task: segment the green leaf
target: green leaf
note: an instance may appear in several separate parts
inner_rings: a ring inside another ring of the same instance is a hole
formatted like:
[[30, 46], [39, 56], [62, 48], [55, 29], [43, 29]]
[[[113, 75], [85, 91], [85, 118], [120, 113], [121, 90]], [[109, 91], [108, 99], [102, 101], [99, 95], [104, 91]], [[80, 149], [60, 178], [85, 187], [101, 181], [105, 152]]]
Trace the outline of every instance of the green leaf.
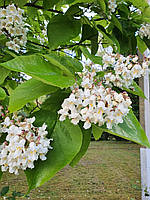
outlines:
[[77, 4], [75, 5], [73, 5], [69, 7], [65, 14], [65, 15], [76, 16], [82, 15], [83, 13], [82, 8], [81, 10]]
[[122, 16], [124, 17], [128, 17], [130, 14], [130, 8], [129, 10], [128, 5], [122, 4], [118, 4], [118, 6], [117, 6], [119, 13], [121, 11]]
[[75, 126], [68, 120], [67, 120], [63, 122], [58, 121], [55, 127], [53, 132], [52, 137], [54, 141], [52, 143], [53, 149], [48, 152], [47, 156], [47, 160], [43, 161], [39, 161], [35, 163], [35, 168], [31, 170], [26, 170], [26, 174], [29, 187], [29, 191], [35, 188], [40, 186], [51, 178], [61, 169], [72, 161], [72, 160], [79, 151], [81, 147], [82, 143], [82, 133], [79, 127], [80, 126]]
[[67, 67], [63, 65], [60, 60], [60, 57], [59, 57], [54, 54], [50, 54], [46, 55], [43, 55], [43, 57], [44, 57], [52, 64], [56, 66], [66, 73], [67, 74], [72, 76], [72, 74], [69, 69], [65, 68]]
[[44, 110], [53, 111], [51, 112], [56, 112], [61, 108], [61, 104], [62, 104], [64, 99], [68, 97], [70, 93], [64, 92], [66, 91], [59, 90], [55, 92], [56, 93], [51, 94], [49, 98], [47, 99], [46, 100], [42, 105], [41, 108]]
[[60, 1], [61, 6], [62, 5], [65, 4], [69, 4], [73, 5], [79, 3], [92, 3], [95, 1], [93, 0], [63, 0], [65, 1]]
[[0, 181], [2, 177], [2, 175], [3, 174], [0, 167]]
[[97, 27], [102, 34], [105, 39], [107, 40], [110, 45], [113, 45], [114, 43], [112, 39], [110, 38], [109, 34], [105, 33], [105, 30], [102, 29], [104, 29], [101, 25], [97, 25]]
[[69, 17], [61, 14], [57, 15], [55, 15], [50, 21], [48, 25], [48, 35], [49, 45], [52, 50], [60, 45], [65, 44], [71, 40], [72, 39], [78, 36], [81, 30], [81, 26], [80, 21]]
[[91, 54], [95, 55], [97, 53], [98, 49], [98, 31], [97, 34], [91, 38]]
[[144, 131], [134, 114], [132, 110], [130, 110], [130, 111], [124, 118], [123, 123], [121, 123], [117, 125], [113, 126], [111, 130], [104, 127], [104, 126], [99, 128], [103, 129], [102, 130], [109, 133], [123, 138], [137, 143], [146, 147], [150, 148], [150, 145], [146, 135]]
[[126, 91], [136, 95], [143, 98], [146, 98], [143, 91], [137, 84], [134, 80], [131, 86], [133, 87], [133, 90], [123, 87], [124, 91], [125, 89]]
[[[37, 16], [38, 12], [37, 12], [38, 10], [36, 8], [33, 7], [27, 7], [27, 14], [28, 14], [28, 16], [30, 16], [30, 18], [32, 18], [34, 20], [35, 17]], [[28, 39], [32, 40], [29, 37]], [[31, 19], [30, 19], [31, 20]], [[35, 38], [34, 38], [35, 39]]]
[[82, 66], [81, 62], [79, 62], [76, 58], [72, 58], [68, 56], [64, 55], [66, 56], [60, 56], [60, 62], [74, 74], [76, 73], [74, 72], [81, 72], [83, 70], [83, 66]]
[[0, 86], [4, 81], [6, 77], [7, 77], [10, 71], [5, 68], [1, 67], [0, 68]]
[[81, 42], [85, 41], [86, 40], [90, 40], [91, 42], [91, 54], [95, 55], [98, 49], [98, 33], [97, 29], [92, 27], [88, 24], [83, 24], [82, 29], [82, 35]]
[[97, 2], [102, 10], [105, 12], [106, 12], [106, 5], [104, 0], [97, 0]]
[[27, 2], [27, 0], [13, 0], [13, 1], [16, 5], [20, 7], [24, 6]]
[[79, 152], [78, 153], [73, 159], [70, 164], [71, 167], [74, 167], [80, 160], [85, 154], [87, 150], [91, 140], [91, 129], [86, 130], [84, 129], [82, 128], [84, 127], [80, 127], [82, 131], [83, 136], [82, 145]]
[[51, 132], [52, 133], [55, 126], [56, 122], [58, 116], [57, 111], [61, 109], [61, 106], [64, 100], [64, 99], [68, 97], [68, 93], [63, 92], [65, 91], [57, 90], [55, 93], [51, 94], [41, 106], [41, 107], [40, 111], [35, 112], [31, 115], [36, 117], [36, 121], [34, 123], [35, 126], [39, 127], [43, 125], [43, 123], [46, 123], [48, 127], [47, 128], [48, 132], [49, 132], [48, 136], [51, 136]]
[[103, 131], [102, 129], [97, 126], [93, 124], [92, 127], [92, 132], [95, 139], [96, 140], [100, 139], [102, 135]]
[[[110, 36], [110, 37], [112, 41], [113, 41], [117, 48], [117, 52], [121, 53], [120, 52], [120, 44], [116, 37], [113, 35]], [[114, 51], [116, 51], [115, 49]]]
[[43, 3], [44, 9], [50, 9], [51, 8], [59, 2], [59, 0], [43, 0]]
[[6, 98], [6, 94], [4, 89], [0, 87], [0, 100], [4, 100]]
[[144, 1], [138, 0], [126, 0], [127, 2], [131, 2], [134, 6], [141, 9], [141, 10], [145, 8], [146, 7], [150, 6], [149, 5], [147, 1], [148, 0], [142, 0]]
[[139, 50], [142, 55], [148, 47], [147, 46], [143, 40], [138, 36], [136, 37], [137, 41], [138, 50]]
[[149, 22], [150, 14], [150, 6], [148, 7], [147, 7], [143, 10], [142, 15], [142, 19], [145, 20], [143, 19], [147, 20], [147, 18]]
[[84, 47], [80, 47], [80, 48], [84, 55], [88, 60], [88, 58], [95, 64], [103, 65], [102, 64], [102, 57], [93, 55], [89, 53], [88, 49]]
[[41, 96], [55, 92], [59, 88], [49, 85], [48, 85], [40, 81], [33, 79], [31, 79], [21, 84], [11, 93], [10, 98], [9, 105], [9, 109], [12, 113], [13, 112], [20, 109], [21, 108], [26, 104], [29, 102], [34, 100]]
[[97, 30], [89, 25], [90, 24], [83, 24], [82, 29], [82, 33], [81, 42], [82, 42], [86, 40], [91, 40], [91, 39], [93, 36], [97, 36]]
[[65, 88], [73, 85], [75, 81], [73, 75], [72, 76], [67, 74], [59, 68], [45, 60], [44, 58], [39, 55], [38, 55], [34, 54], [36, 55], [24, 56], [20, 56], [14, 59], [4, 63], [1, 63], [2, 66], [8, 69], [19, 72], [23, 72], [29, 75], [38, 80], [50, 85], [56, 86], [61, 88]]
[[112, 16], [111, 14], [111, 20], [115, 27], [116, 26], [122, 33], [122, 26], [117, 17], [113, 14]]
[[5, 188], [4, 186], [0, 192], [0, 195], [1, 197], [6, 195], [7, 194], [9, 190], [9, 186], [5, 186]]
[[38, 111], [33, 113], [32, 116], [35, 116], [36, 119], [34, 123], [34, 126], [39, 127], [40, 127], [45, 123], [47, 126], [48, 135], [46, 136], [50, 137], [52, 133], [56, 123], [57, 117], [57, 112], [53, 112], [49, 110], [45, 110], [41, 109]]

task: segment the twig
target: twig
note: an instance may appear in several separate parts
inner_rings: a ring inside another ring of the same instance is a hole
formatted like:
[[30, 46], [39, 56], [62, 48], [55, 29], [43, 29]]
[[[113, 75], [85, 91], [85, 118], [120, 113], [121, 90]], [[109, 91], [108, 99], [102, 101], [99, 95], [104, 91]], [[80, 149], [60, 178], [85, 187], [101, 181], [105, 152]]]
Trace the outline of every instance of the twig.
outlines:
[[[23, 6], [38, 8], [36, 9], [44, 9], [44, 7], [42, 6], [36, 5], [31, 3], [27, 3]], [[50, 9], [47, 10], [51, 12], [63, 14], [63, 12], [58, 10]]]
[[35, 108], [39, 108], [40, 110], [40, 106], [38, 105], [40, 105], [38, 101], [38, 99], [36, 99], [36, 102], [37, 104], [30, 112], [31, 115], [33, 111], [37, 109]]
[[47, 49], [49, 49], [49, 47], [35, 42], [29, 40], [26, 42], [29, 42], [35, 45], [37, 45]]
[[6, 1], [4, 0], [4, 8], [6, 8]]
[[106, 19], [104, 18], [97, 18], [99, 19], [94, 19], [94, 21], [98, 21]]

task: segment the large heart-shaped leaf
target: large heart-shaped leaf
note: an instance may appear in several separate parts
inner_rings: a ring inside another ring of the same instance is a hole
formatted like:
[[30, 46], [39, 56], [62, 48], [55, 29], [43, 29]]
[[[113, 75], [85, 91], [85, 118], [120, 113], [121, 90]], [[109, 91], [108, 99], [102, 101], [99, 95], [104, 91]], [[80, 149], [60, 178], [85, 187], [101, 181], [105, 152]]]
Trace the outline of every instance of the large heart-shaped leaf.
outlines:
[[33, 79], [31, 79], [27, 81], [18, 86], [11, 94], [9, 104], [9, 109], [12, 113], [13, 112], [21, 108], [27, 103], [43, 95], [50, 94], [58, 90], [58, 88], [50, 85], [48, 85], [40, 81]]
[[81, 63], [81, 61], [80, 63], [77, 59], [73, 58], [70, 57], [65, 55], [66, 56], [58, 55], [53, 53], [49, 53], [51, 54], [43, 55], [48, 61], [49, 59], [49, 62], [57, 66], [61, 69], [65, 71], [65, 69], [67, 73], [71, 73], [70, 72], [74, 74], [75, 72], [79, 72], [82, 71], [83, 67]]
[[74, 167], [80, 160], [84, 155], [86, 152], [90, 143], [91, 139], [91, 129], [86, 130], [81, 127], [82, 132], [83, 136], [82, 145], [79, 152], [78, 153], [71, 162], [70, 165], [70, 166]]
[[41, 106], [42, 109], [44, 110], [48, 110], [53, 112], [57, 112], [60, 108], [61, 110], [61, 104], [62, 104], [64, 99], [68, 97], [70, 93], [64, 92], [66, 91], [59, 90], [57, 91], [51, 95], [50, 96]]
[[61, 107], [62, 101], [63, 103], [64, 98], [68, 97], [68, 93], [66, 93], [62, 91], [58, 90], [58, 91], [50, 95], [50, 97], [46, 99], [46, 101], [41, 105], [41, 109], [38, 111], [33, 113], [33, 114], [31, 115], [36, 117], [36, 122], [35, 120], [34, 125], [39, 127], [43, 125], [43, 123], [46, 123], [48, 132], [48, 136], [51, 136], [52, 133], [56, 123], [58, 115], [57, 112]]
[[52, 50], [60, 45], [65, 44], [71, 40], [72, 39], [78, 36], [81, 30], [81, 25], [80, 21], [72, 18], [70, 18], [66, 15], [59, 14], [59, 15], [54, 16], [50, 21], [48, 25], [48, 35], [49, 45]]
[[132, 110], [130, 110], [130, 111], [124, 118], [123, 123], [121, 123], [117, 125], [113, 126], [111, 130], [106, 128], [107, 127], [101, 126], [103, 127], [99, 127], [100, 131], [102, 131], [102, 130], [111, 134], [121, 137], [125, 139], [130, 140], [139, 144], [147, 147], [150, 148], [150, 144], [144, 131], [134, 114]]
[[53, 85], [62, 88], [68, 87], [74, 84], [75, 81], [73, 75], [69, 74], [62, 70], [58, 67], [57, 66], [50, 63], [40, 55], [31, 55], [29, 56], [20, 56], [14, 59], [4, 63], [1, 63], [2, 66], [8, 69], [19, 72], [23, 72], [31, 76], [36, 79], [41, 81], [47, 84]]
[[52, 135], [53, 140], [54, 140], [52, 144], [53, 148], [53, 149], [48, 152], [46, 161], [39, 161], [35, 163], [35, 168], [31, 170], [26, 170], [26, 174], [29, 187], [29, 191], [39, 186], [40, 186], [51, 178], [61, 169], [68, 164], [69, 164], [79, 151], [81, 147], [82, 143], [82, 134], [81, 130], [79, 126], [75, 126], [68, 120], [62, 122], [59, 121], [57, 122]]
[[34, 116], [36, 119], [34, 123], [34, 124], [36, 127], [40, 127], [45, 123], [47, 125], [48, 137], [50, 137], [52, 133], [56, 123], [58, 114], [56, 113], [58, 112], [53, 112], [49, 110], [44, 110], [42, 109], [38, 111], [33, 113], [32, 116]]

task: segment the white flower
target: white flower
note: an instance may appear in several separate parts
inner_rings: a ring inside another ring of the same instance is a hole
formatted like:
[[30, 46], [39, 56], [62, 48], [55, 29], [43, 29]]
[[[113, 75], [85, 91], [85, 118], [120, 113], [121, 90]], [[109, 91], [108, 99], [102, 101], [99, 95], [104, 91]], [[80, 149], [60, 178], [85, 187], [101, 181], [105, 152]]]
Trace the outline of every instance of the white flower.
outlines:
[[0, 123], [3, 125], [7, 127], [11, 125], [12, 123], [12, 122], [9, 117], [6, 117], [3, 123]]
[[45, 136], [49, 133], [46, 131], [47, 125], [44, 123], [42, 127], [39, 127], [39, 128], [38, 132], [39, 136]]
[[83, 128], [85, 129], [89, 129], [91, 126], [91, 124], [89, 120], [85, 121]]
[[[22, 9], [16, 8], [14, 4], [10, 4], [12, 5], [9, 5], [5, 8], [4, 9], [0, 9], [0, 33], [3, 34], [8, 35], [10, 36], [10, 40], [6, 42], [6, 45], [9, 49], [14, 51], [18, 53], [21, 51], [21, 47], [19, 46], [25, 46], [27, 41], [27, 29], [25, 26], [25, 19], [22, 15], [24, 11]], [[19, 40], [16, 40], [17, 39]]]
[[110, 10], [110, 12], [115, 12], [115, 11], [117, 7], [117, 5], [116, 0], [109, 0], [108, 2], [108, 6]]
[[133, 78], [137, 78], [141, 76], [141, 71], [142, 69], [140, 65], [139, 64], [135, 64], [133, 68], [131, 69], [131, 73], [133, 77]]
[[53, 149], [50, 145], [50, 141], [52, 141], [52, 139], [45, 138], [48, 133], [46, 130], [47, 127], [46, 124], [43, 124], [42, 127], [36, 128], [38, 127], [34, 127], [32, 123], [35, 121], [35, 117], [31, 118], [24, 119], [24, 121], [21, 121], [20, 117], [14, 116], [13, 117], [13, 121], [9, 120], [11, 119], [7, 117], [6, 118], [2, 124], [2, 128], [7, 125], [7, 133], [6, 140], [0, 147], [0, 161], [1, 171], [5, 171], [9, 170], [10, 173], [19, 174], [18, 170], [23, 169], [21, 170], [26, 170], [26, 168], [34, 168], [34, 161], [35, 161], [40, 158], [42, 160], [47, 160], [46, 155], [49, 149]]
[[[82, 121], [84, 122], [84, 126], [83, 126], [86, 130], [90, 128], [92, 123], [97, 124], [101, 127], [105, 122], [107, 126], [107, 128], [111, 129], [113, 124], [123, 123], [123, 116], [127, 114], [129, 111], [128, 107], [129, 108], [131, 104], [130, 98], [128, 97], [127, 93], [121, 93], [119, 94], [111, 89], [112, 88], [106, 88], [100, 83], [94, 81], [96, 76], [96, 72], [89, 72], [87, 70], [80, 74], [80, 76], [82, 79], [81, 86], [77, 87], [77, 83], [73, 88], [72, 86], [72, 92], [69, 97], [70, 98], [66, 98], [62, 104], [62, 108], [57, 112], [61, 115], [60, 116], [59, 120], [62, 121], [66, 119], [67, 116], [71, 121], [71, 123], [75, 124], [75, 125]], [[120, 83], [118, 77], [111, 73], [109, 74], [110, 78], [112, 76], [111, 80], [115, 80], [116, 82], [116, 77], [118, 82], [117, 84]], [[88, 87], [87, 85], [83, 83], [88, 76], [88, 81], [92, 86], [93, 87]], [[121, 77], [120, 78], [122, 81]]]
[[[148, 69], [149, 62], [148, 60], [144, 60], [142, 64], [138, 62], [138, 56], [129, 56], [125, 57], [121, 55], [111, 53], [111, 55], [107, 53], [104, 53], [103, 58], [103, 62], [106, 64], [102, 65], [105, 67], [102, 69], [106, 70], [106, 72], [104, 76], [104, 80], [106, 85], [111, 86], [113, 85], [122, 88], [123, 86], [127, 88], [128, 88], [132, 87], [132, 83], [134, 78], [138, 78], [144, 75], [146, 70]], [[107, 67], [112, 68], [112, 72], [107, 72]], [[111, 59], [115, 61], [111, 63]], [[108, 58], [109, 62], [107, 60]]]
[[143, 39], [143, 37], [148, 37], [146, 38], [150, 39], [150, 24], [141, 24], [141, 27], [138, 32], [139, 36]]

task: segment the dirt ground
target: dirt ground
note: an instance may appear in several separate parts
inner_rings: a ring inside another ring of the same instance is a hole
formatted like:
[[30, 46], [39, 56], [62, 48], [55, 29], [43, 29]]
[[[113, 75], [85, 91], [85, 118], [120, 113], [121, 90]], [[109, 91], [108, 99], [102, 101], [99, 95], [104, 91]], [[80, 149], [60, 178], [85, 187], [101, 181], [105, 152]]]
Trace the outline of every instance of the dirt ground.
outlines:
[[[27, 199], [36, 200], [38, 199], [43, 200], [109, 200], [141, 200], [140, 177], [140, 163], [139, 150], [140, 146], [129, 142], [103, 141], [98, 142], [92, 142], [86, 154], [77, 165], [72, 169], [69, 165], [63, 169], [54, 177], [48, 182], [43, 185], [43, 186], [32, 191]], [[10, 185], [10, 192], [15, 191], [25, 193], [27, 190], [27, 186], [26, 179], [24, 173], [21, 173], [19, 176], [11, 175], [7, 173], [2, 179], [0, 183], [0, 189], [4, 186]]]

